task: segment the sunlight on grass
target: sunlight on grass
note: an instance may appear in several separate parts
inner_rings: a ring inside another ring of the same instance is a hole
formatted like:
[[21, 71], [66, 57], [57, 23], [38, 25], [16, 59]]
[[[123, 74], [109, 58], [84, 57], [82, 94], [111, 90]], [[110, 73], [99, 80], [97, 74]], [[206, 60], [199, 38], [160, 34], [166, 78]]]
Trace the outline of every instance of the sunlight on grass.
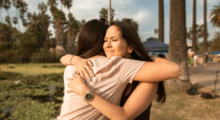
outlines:
[[65, 68], [61, 63], [40, 63], [32, 64], [34, 63], [30, 63], [28, 64], [0, 64], [0, 68], [2, 71], [9, 72], [13, 72], [23, 74], [24, 76], [33, 75], [47, 74], [54, 73], [63, 73]]

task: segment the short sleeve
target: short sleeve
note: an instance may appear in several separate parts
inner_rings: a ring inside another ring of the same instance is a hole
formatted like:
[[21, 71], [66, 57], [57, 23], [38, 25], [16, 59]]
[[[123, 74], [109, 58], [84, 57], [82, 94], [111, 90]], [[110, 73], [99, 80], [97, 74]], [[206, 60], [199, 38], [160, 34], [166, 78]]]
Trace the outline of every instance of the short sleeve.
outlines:
[[128, 83], [132, 83], [133, 80], [137, 73], [143, 65], [144, 65], [145, 61], [134, 60], [130, 59], [122, 59], [120, 63], [119, 72], [119, 80], [120, 78], [122, 82]]

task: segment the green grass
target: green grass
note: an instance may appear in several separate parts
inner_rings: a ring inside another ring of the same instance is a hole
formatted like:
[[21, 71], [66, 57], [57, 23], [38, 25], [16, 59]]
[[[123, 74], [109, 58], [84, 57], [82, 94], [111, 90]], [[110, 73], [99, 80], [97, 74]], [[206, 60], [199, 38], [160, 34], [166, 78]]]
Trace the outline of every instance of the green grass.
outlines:
[[32, 75], [48, 74], [53, 73], [63, 73], [65, 68], [64, 67], [61, 63], [37, 63], [35, 64], [32, 63], [28, 64], [0, 64], [0, 70], [6, 72], [12, 72], [19, 73], [25, 76]]
[[[59, 63], [51, 64], [45, 63], [47, 64], [0, 64], [1, 72], [12, 72], [19, 73], [23, 75], [29, 77], [21, 77], [21, 82], [17, 85], [13, 82], [19, 79], [15, 79], [17, 74], [11, 75], [12, 76], [16, 76], [11, 78], [9, 73], [3, 73], [1, 78], [6, 78], [6, 80], [0, 80], [0, 110], [10, 106], [18, 106], [13, 109], [12, 117], [6, 119], [19, 120], [28, 119], [37, 120], [42, 119], [49, 120], [56, 117], [59, 113], [59, 109], [61, 104], [62, 104], [63, 90], [62, 74], [65, 68]], [[177, 92], [167, 91], [167, 98], [165, 104], [158, 104], [157, 102], [153, 102], [151, 113], [151, 120], [218, 120], [220, 117], [220, 96], [215, 99], [203, 99], [200, 94], [198, 95], [191, 96], [184, 92]], [[60, 102], [56, 103], [46, 102], [45, 99], [48, 99], [48, 96], [51, 92], [55, 94], [55, 99]], [[201, 92], [212, 92], [212, 90], [197, 84], [192, 85], [197, 88]], [[53, 85], [58, 87], [60, 92], [54, 91], [48, 91], [48, 85]], [[40, 75], [43, 74], [51, 74], [54, 73], [58, 73], [60, 74], [48, 75]], [[3, 114], [0, 114], [0, 119], [5, 117]], [[20, 95], [27, 96], [21, 99], [20, 100]]]

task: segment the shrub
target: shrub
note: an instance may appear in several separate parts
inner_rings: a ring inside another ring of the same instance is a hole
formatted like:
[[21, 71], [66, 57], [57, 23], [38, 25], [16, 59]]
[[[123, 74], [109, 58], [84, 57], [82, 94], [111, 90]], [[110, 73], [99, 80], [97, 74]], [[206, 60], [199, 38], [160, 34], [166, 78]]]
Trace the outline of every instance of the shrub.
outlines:
[[56, 56], [54, 53], [44, 52], [46, 53], [33, 53], [30, 59], [30, 62], [35, 63], [52, 63], [59, 62], [59, 58], [57, 57]]

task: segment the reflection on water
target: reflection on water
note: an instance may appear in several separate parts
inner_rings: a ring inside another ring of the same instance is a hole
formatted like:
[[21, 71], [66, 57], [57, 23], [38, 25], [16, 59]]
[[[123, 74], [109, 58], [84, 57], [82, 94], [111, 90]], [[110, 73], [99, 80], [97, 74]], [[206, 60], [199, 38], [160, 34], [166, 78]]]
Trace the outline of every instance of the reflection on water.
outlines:
[[[49, 96], [50, 98], [50, 102], [54, 102], [54, 94], [52, 93], [51, 92]], [[56, 86], [49, 86], [49, 91], [55, 91], [56, 90]]]

